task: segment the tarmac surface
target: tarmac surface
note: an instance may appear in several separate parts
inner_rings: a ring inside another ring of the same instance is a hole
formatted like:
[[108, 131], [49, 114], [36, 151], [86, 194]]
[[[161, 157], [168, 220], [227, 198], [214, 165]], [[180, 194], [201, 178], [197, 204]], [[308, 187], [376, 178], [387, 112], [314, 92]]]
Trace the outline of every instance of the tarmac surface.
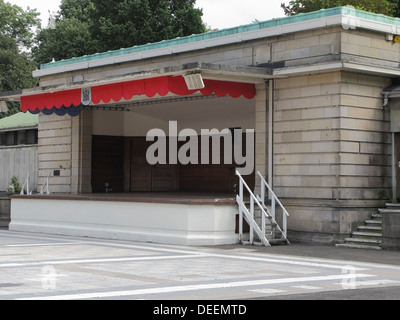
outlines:
[[[243, 301], [288, 300], [400, 300], [400, 251], [337, 248], [333, 246], [293, 243], [289, 246], [260, 247], [235, 245], [229, 246], [195, 247], [160, 245], [152, 243], [145, 243], [12, 232], [4, 224], [0, 229], [0, 300], [138, 300], [182, 301], [187, 299], [196, 301], [217, 300]], [[48, 281], [58, 284], [53, 288], [46, 288]]]

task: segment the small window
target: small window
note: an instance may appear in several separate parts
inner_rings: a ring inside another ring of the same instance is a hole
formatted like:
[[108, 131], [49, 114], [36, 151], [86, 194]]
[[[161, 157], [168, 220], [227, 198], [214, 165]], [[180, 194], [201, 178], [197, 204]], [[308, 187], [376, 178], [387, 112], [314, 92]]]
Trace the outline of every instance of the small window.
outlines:
[[0, 146], [4, 146], [5, 144], [5, 134], [6, 133], [2, 132], [0, 134]]
[[17, 134], [17, 145], [24, 145], [25, 143], [25, 131], [18, 131]]
[[38, 142], [38, 131], [36, 130], [26, 130], [25, 133], [25, 144], [30, 145], [39, 143]]
[[16, 133], [14, 132], [6, 132], [5, 135], [5, 143], [6, 141], [5, 145], [8, 146], [12, 146], [16, 145]]

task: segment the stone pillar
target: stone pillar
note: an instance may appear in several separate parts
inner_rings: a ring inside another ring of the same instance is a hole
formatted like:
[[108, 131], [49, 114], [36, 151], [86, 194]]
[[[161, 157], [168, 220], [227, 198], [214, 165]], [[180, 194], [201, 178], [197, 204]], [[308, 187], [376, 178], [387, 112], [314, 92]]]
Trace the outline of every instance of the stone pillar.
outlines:
[[256, 181], [255, 192], [260, 195], [260, 182], [256, 175], [258, 171], [268, 180], [268, 114], [268, 104], [269, 106], [268, 97], [268, 85], [264, 83], [256, 85], [255, 110], [255, 137], [256, 141], [255, 150], [255, 167]]
[[49, 176], [50, 193], [70, 193], [71, 179], [71, 117], [67, 115], [63, 116], [59, 116], [55, 114], [49, 115], [39, 114], [38, 137], [38, 182], [37, 191], [39, 192]]
[[71, 194], [92, 193], [91, 178], [92, 146], [92, 111], [81, 111], [78, 117], [72, 117], [72, 154], [71, 177]]

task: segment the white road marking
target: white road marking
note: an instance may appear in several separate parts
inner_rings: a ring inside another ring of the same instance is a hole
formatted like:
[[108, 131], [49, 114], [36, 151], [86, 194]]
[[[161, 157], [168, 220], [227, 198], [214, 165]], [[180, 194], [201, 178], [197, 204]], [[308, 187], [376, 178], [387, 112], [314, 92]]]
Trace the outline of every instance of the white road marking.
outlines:
[[[0, 268], [11, 267], [19, 267], [43, 265], [72, 264], [96, 263], [141, 261], [150, 260], [179, 259], [205, 257], [213, 257], [227, 259], [275, 263], [299, 266], [335, 269], [343, 270], [344, 265], [344, 261], [328, 260], [324, 260], [312, 258], [308, 258], [280, 256], [265, 254], [240, 255], [230, 254], [205, 253], [200, 250], [194, 252], [183, 248], [153, 246], [145, 244], [141, 245], [137, 244], [111, 244], [112, 246], [116, 245], [118, 247], [136, 249], [144, 251], [148, 250], [153, 251], [169, 253], [180, 253], [180, 255], [143, 257], [98, 259], [77, 259], [36, 262], [14, 263], [8, 263], [0, 264]], [[81, 244], [100, 245], [108, 246], [110, 244], [99, 241], [90, 241], [86, 242], [54, 243], [49, 243], [48, 246], [55, 245]], [[7, 246], [21, 247], [28, 246], [28, 247], [41, 246], [46, 246], [46, 244], [38, 243], [29, 245], [24, 244], [10, 245]], [[369, 270], [364, 267], [354, 267], [354, 271], [362, 271]]]
[[[338, 261], [334, 261], [330, 264], [329, 261], [321, 262], [317, 259], [307, 258], [302, 261], [299, 259], [291, 259], [289, 260], [285, 258], [276, 257], [270, 258], [265, 257], [265, 255], [261, 255], [257, 257], [248, 256], [217, 254], [210, 254], [210, 256], [227, 258], [239, 260], [255, 261], [264, 262], [284, 264], [300, 266], [313, 267], [321, 268], [338, 269], [343, 270], [344, 266], [350, 264], [347, 261], [346, 264], [338, 264]], [[353, 270], [358, 271], [364, 271], [369, 269], [362, 267], [354, 267]], [[342, 260], [341, 263], [345, 263]]]
[[340, 274], [342, 275], [317, 276], [309, 277], [300, 277], [288, 278], [272, 279], [231, 282], [226, 282], [202, 284], [195, 285], [175, 286], [150, 288], [131, 290], [104, 292], [95, 292], [75, 294], [60, 295], [39, 297], [31, 297], [16, 299], [19, 300], [74, 300], [85, 299], [108, 298], [128, 296], [159, 294], [194, 291], [246, 287], [258, 287], [268, 285], [308, 282], [342, 280], [346, 279], [361, 278], [375, 277], [374, 275], [366, 274], [352, 274], [346, 275]]
[[45, 246], [59, 246], [78, 245], [83, 245], [86, 243], [82, 242], [72, 242], [68, 243], [64, 242], [60, 243], [39, 243], [23, 244], [7, 245], [3, 246], [6, 247], [28, 247]]
[[180, 259], [189, 259], [207, 257], [206, 253], [201, 255], [199, 254], [197, 255], [180, 255], [158, 256], [137, 257], [127, 258], [110, 258], [88, 259], [73, 259], [65, 260], [43, 261], [32, 262], [10, 263], [6, 263], [0, 264], [0, 268], [21, 267], [30, 267], [47, 265], [74, 264], [98, 263], [119, 262], [145, 261], [161, 260]]
[[[367, 286], [374, 286], [389, 285], [393, 286], [400, 285], [400, 281], [391, 280], [387, 279], [379, 279], [381, 280], [357, 281], [354, 283], [354, 287], [357, 288]], [[340, 283], [335, 283], [338, 284]]]
[[[240, 255], [219, 253], [209, 253], [209, 250], [206, 255], [209, 257], [213, 256], [231, 259], [244, 260], [250, 260], [263, 262], [284, 263], [282, 264], [299, 265], [313, 267], [338, 269], [342, 270], [344, 265], [352, 265], [356, 271], [364, 271], [373, 268], [400, 270], [400, 266], [365, 262], [347, 261], [328, 259], [322, 259], [307, 257], [297, 257], [282, 255], [269, 254], [264, 252], [258, 253], [252, 253]], [[159, 245], [155, 246], [151, 244], [143, 243], [129, 243], [109, 242], [90, 239], [85, 239], [85, 242], [78, 238], [77, 238], [76, 242], [71, 242], [71, 244], [78, 244], [97, 245], [137, 249], [143, 251], [150, 251], [174, 253], [180, 253], [184, 255], [192, 255], [196, 252], [195, 254], [204, 255], [201, 250], [205, 248], [194, 247], [189, 250], [186, 248], [181, 246], [167, 245]], [[35, 235], [20, 233], [4, 232], [0, 230], [0, 234], [5, 234], [6, 236], [10, 236], [18, 238], [35, 239], [43, 239], [39, 235]]]

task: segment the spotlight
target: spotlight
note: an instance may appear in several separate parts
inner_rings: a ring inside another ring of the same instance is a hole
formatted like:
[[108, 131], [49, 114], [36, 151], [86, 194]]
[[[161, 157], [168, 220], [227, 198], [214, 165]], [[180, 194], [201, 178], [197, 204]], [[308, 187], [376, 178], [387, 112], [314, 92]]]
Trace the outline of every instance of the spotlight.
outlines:
[[205, 85], [202, 77], [200, 73], [195, 73], [197, 74], [192, 74], [184, 75], [184, 78], [187, 86], [189, 90], [197, 90], [205, 88]]

